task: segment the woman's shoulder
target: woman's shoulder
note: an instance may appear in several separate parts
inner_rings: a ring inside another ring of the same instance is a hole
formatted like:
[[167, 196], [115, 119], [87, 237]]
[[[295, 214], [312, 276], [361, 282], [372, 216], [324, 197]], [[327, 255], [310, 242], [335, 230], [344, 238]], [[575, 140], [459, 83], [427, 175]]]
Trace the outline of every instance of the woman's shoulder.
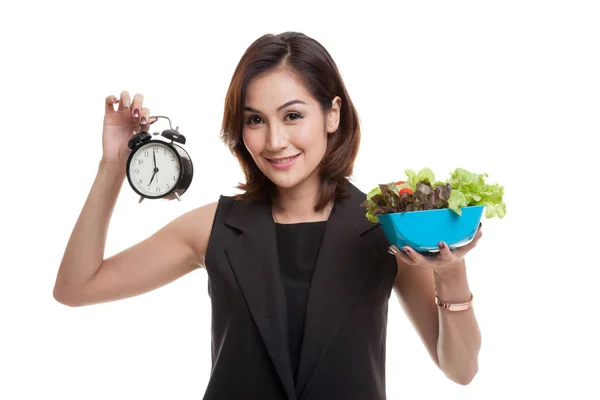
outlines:
[[210, 233], [210, 231], [214, 225], [216, 219], [227, 214], [229, 210], [236, 201], [235, 196], [222, 194], [214, 201], [210, 202], [191, 210], [182, 216], [201, 229], [206, 230]]
[[388, 241], [379, 223], [373, 223], [367, 219], [367, 210], [362, 204], [366, 199], [367, 193], [362, 190], [351, 182], [348, 182], [348, 197], [344, 202], [344, 219], [357, 230], [359, 234], [369, 242], [373, 248], [382, 253], [386, 252], [389, 245]]
[[235, 196], [231, 195], [220, 194], [216, 200], [202, 205], [195, 208], [185, 214], [186, 215], [194, 219], [200, 218], [204, 220], [208, 218], [211, 223], [214, 218], [218, 212], [221, 212], [231, 207], [236, 200]]
[[234, 205], [241, 202], [234, 195], [220, 194], [216, 200], [205, 204], [194, 209], [185, 214], [185, 218], [196, 227], [196, 235], [199, 229], [202, 231], [201, 236], [206, 238], [210, 237], [212, 231], [217, 224], [224, 221], [227, 217]]

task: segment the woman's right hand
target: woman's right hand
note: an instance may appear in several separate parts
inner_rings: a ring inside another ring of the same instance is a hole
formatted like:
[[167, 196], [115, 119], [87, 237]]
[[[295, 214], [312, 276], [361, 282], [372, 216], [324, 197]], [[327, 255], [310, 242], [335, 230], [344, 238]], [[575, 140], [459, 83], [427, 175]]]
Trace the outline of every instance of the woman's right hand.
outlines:
[[[126, 91], [122, 91], [119, 99], [112, 95], [105, 98], [105, 112], [103, 126], [103, 134], [102, 138], [103, 150], [102, 161], [123, 166], [125, 165], [130, 151], [127, 145], [129, 140], [140, 128], [147, 131], [150, 124], [154, 123], [159, 118], [151, 117], [149, 109], [143, 107], [143, 95], [137, 93], [131, 102], [129, 93]], [[118, 108], [114, 108], [118, 102]]]

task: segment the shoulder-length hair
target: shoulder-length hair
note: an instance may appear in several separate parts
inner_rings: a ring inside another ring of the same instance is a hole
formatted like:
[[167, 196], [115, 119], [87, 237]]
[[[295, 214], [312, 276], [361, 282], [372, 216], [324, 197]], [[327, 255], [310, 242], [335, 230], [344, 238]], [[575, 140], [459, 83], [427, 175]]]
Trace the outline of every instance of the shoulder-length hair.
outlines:
[[314, 209], [319, 212], [332, 200], [348, 197], [347, 187], [348, 179], [352, 174], [360, 140], [360, 129], [359, 118], [335, 63], [329, 53], [320, 43], [304, 34], [296, 32], [287, 32], [276, 35], [267, 34], [259, 38], [248, 47], [235, 69], [226, 97], [222, 125], [221, 138], [239, 162], [246, 179], [246, 183], [240, 183], [236, 188], [245, 191], [233, 197], [242, 200], [253, 200], [267, 199], [277, 205], [275, 185], [261, 172], [243, 143], [242, 132], [244, 124], [244, 105], [249, 82], [257, 76], [277, 68], [284, 68], [295, 74], [305, 86], [309, 93], [319, 102], [324, 113], [331, 109], [333, 99], [338, 95], [341, 99], [340, 121], [337, 131], [328, 134], [326, 153], [319, 167], [321, 185], [319, 199]]

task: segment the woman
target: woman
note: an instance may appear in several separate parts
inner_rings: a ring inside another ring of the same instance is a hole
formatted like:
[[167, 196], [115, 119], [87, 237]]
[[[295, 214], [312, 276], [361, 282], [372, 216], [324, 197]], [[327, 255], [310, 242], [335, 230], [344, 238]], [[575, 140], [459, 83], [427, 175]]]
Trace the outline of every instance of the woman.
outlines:
[[[319, 43], [303, 34], [289, 32], [261, 37], [247, 49], [235, 71], [226, 97], [222, 137], [239, 161], [247, 179], [239, 196], [227, 196], [184, 214], [141, 242], [105, 260], [103, 255], [108, 224], [126, 173], [127, 141], [135, 129], [145, 129], [156, 120], [143, 105], [143, 96], [122, 92], [120, 98], [107, 96], [103, 135], [103, 154], [94, 183], [69, 241], [58, 274], [54, 290], [55, 300], [74, 307], [126, 298], [156, 289], [198, 268], [206, 267], [212, 306], [213, 369], [204, 399], [385, 399], [385, 355], [388, 302], [393, 288], [436, 364], [453, 381], [466, 385], [476, 375], [480, 335], [470, 300], [464, 257], [481, 238], [481, 231], [469, 245], [452, 252], [441, 242], [439, 256], [428, 258], [408, 248], [389, 247], [380, 225], [369, 222], [360, 204], [366, 195], [349, 182], [359, 144], [359, 120], [333, 59]], [[460, 313], [437, 306], [436, 295], [447, 303], [468, 303]]]

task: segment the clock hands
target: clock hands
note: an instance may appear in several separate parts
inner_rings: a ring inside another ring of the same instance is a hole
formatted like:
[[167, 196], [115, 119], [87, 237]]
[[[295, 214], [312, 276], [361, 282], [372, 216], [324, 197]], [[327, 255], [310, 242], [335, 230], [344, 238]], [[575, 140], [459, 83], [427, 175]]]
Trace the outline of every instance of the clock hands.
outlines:
[[156, 151], [153, 151], [154, 165], [154, 167], [155, 175], [159, 170], [156, 164]]
[[151, 179], [148, 185], [148, 187], [149, 187], [153, 180], [155, 175], [156, 175], [156, 169], [157, 171], [156, 167], [153, 172], [152, 178]]
[[151, 179], [148, 185], [148, 187], [149, 187], [153, 180], [156, 174], [159, 170], [156, 165], [156, 153], [153, 148], [153, 155], [154, 165], [153, 174]]

